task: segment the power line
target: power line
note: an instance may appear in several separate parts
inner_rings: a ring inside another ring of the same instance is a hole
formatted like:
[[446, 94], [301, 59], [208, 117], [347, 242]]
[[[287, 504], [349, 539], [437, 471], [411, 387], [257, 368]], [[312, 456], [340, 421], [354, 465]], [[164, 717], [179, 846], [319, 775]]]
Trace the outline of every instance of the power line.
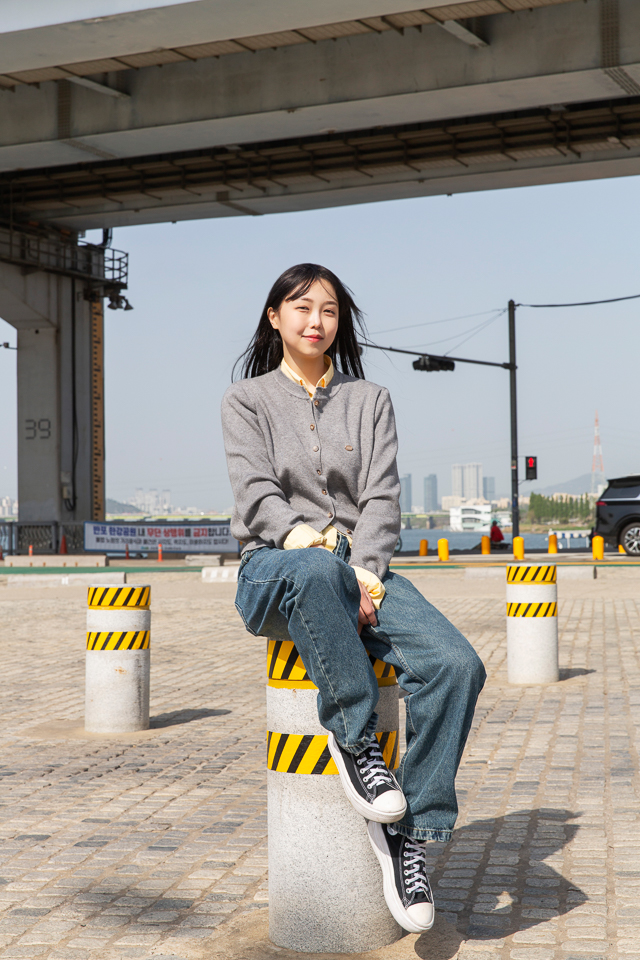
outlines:
[[493, 308], [495, 309], [472, 314], [432, 321], [427, 321], [400, 327], [389, 328], [384, 330], [375, 330], [370, 332], [375, 336], [381, 333], [396, 332], [401, 330], [412, 329], [423, 326], [434, 325], [456, 321], [458, 320], [474, 318], [480, 316], [484, 316], [502, 309], [503, 308]]
[[628, 296], [608, 299], [593, 301], [571, 303], [549, 304], [517, 304], [518, 307], [541, 308], [556, 308], [571, 307], [595, 305], [604, 304], [636, 299], [640, 299], [640, 294]]

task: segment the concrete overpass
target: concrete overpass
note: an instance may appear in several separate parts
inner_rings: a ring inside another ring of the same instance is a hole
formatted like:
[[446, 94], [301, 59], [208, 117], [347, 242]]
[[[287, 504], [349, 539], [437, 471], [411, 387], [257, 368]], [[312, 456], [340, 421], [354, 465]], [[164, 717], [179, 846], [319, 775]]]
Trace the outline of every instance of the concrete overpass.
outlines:
[[[158, 0], [151, 7], [135, 0], [4, 1], [0, 61], [0, 315], [19, 329], [19, 496], [22, 520], [82, 519], [99, 516], [103, 508], [100, 373], [100, 305], [105, 294], [118, 306], [126, 283], [123, 261], [100, 247], [88, 252], [78, 241], [84, 229], [204, 217], [258, 215], [379, 200], [640, 173], [640, 4], [633, 0], [424, 0], [418, 8], [406, 0]], [[30, 436], [39, 420], [51, 421], [50, 437]]]

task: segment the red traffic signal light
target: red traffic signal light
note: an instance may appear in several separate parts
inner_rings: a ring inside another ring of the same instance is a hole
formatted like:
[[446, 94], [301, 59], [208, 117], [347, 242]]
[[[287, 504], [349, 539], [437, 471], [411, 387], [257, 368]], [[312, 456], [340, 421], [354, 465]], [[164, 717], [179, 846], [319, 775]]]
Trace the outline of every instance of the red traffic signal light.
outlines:
[[526, 480], [537, 480], [537, 456], [528, 456], [525, 458], [526, 464]]

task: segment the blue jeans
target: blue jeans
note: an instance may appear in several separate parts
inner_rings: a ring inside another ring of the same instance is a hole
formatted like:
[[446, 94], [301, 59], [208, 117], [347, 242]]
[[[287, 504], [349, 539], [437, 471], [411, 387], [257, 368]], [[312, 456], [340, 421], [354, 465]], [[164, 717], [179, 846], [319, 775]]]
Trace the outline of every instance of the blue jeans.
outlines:
[[348, 752], [358, 753], [365, 747], [376, 727], [377, 682], [367, 652], [394, 666], [399, 685], [405, 692], [407, 750], [399, 768], [398, 779], [407, 800], [407, 813], [394, 827], [402, 834], [419, 840], [449, 841], [458, 812], [454, 780], [474, 714], [476, 701], [486, 678], [483, 664], [466, 639], [406, 578], [390, 572], [382, 580], [387, 591], [378, 612], [379, 625], [357, 632], [360, 592], [355, 572], [348, 564], [350, 552], [347, 538], [340, 534], [334, 553], [318, 548], [287, 550], [263, 548], [244, 554], [239, 572], [236, 605], [249, 632], [266, 637], [293, 640], [312, 681], [318, 688], [319, 721]]

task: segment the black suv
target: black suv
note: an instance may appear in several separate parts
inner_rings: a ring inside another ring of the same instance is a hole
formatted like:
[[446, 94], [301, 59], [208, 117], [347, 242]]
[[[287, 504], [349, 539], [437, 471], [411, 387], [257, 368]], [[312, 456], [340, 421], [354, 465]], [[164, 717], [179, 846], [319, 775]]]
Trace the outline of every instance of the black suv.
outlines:
[[602, 536], [607, 542], [622, 546], [628, 555], [640, 556], [640, 475], [635, 475], [611, 480], [608, 486], [596, 504], [596, 519], [594, 534]]

